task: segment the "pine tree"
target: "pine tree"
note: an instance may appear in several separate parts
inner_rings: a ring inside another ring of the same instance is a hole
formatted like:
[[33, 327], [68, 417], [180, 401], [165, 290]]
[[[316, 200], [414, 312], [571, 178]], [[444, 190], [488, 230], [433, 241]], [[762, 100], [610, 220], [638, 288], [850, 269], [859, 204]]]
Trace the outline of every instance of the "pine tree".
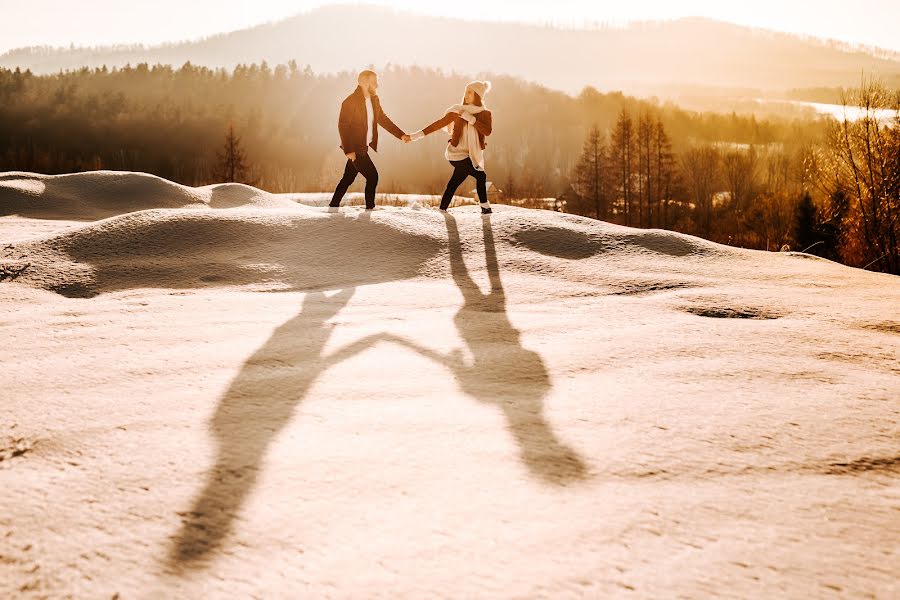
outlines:
[[[637, 133], [638, 175], [637, 179], [638, 189], [638, 226], [643, 227], [647, 225], [652, 227], [652, 209], [651, 200], [653, 188], [652, 173], [652, 161], [654, 153], [652, 149], [653, 137], [653, 121], [649, 115], [642, 112], [638, 117], [636, 129]], [[647, 219], [644, 218], [645, 212], [643, 207], [647, 207]]]
[[216, 179], [223, 182], [252, 183], [248, 177], [250, 168], [246, 161], [246, 156], [241, 144], [241, 138], [235, 135], [233, 124], [230, 124], [226, 134], [225, 143], [222, 151], [217, 153], [217, 162]]
[[628, 112], [624, 108], [620, 113], [613, 133], [611, 147], [611, 162], [616, 174], [617, 186], [621, 195], [622, 207], [625, 217], [625, 225], [631, 225], [633, 192], [633, 165], [635, 141], [633, 122]]
[[802, 251], [809, 249], [823, 238], [817, 232], [819, 220], [818, 211], [810, 194], [807, 191], [802, 197], [799, 202], [796, 209], [796, 217], [794, 237], [799, 249]]
[[670, 139], [661, 120], [657, 119], [655, 126], [655, 141], [657, 177], [656, 182], [657, 222], [663, 228], [668, 228], [668, 207], [671, 196], [675, 169], [675, 160]]
[[599, 128], [596, 124], [591, 129], [585, 141], [580, 159], [575, 168], [573, 186], [580, 199], [593, 209], [595, 217], [599, 220], [607, 218], [608, 202], [605, 157], [605, 139]]

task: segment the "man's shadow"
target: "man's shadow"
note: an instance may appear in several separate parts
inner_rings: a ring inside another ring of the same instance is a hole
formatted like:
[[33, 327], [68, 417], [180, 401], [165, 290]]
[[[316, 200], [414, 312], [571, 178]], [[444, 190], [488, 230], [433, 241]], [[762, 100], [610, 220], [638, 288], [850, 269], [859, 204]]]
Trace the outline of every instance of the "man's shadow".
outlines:
[[503, 412], [509, 430], [517, 443], [521, 460], [533, 475], [543, 482], [553, 485], [565, 485], [588, 477], [587, 467], [578, 453], [559, 439], [544, 416], [543, 400], [552, 387], [551, 378], [540, 355], [522, 346], [520, 333], [510, 322], [506, 309], [506, 299], [500, 275], [490, 218], [482, 217], [486, 265], [490, 284], [490, 290], [484, 294], [471, 276], [464, 262], [458, 226], [455, 218], [447, 213], [446, 218], [452, 278], [463, 296], [464, 303], [453, 319], [457, 329], [472, 356], [469, 363], [459, 350], [443, 355], [399, 337], [384, 335], [377, 337], [411, 348], [452, 371], [463, 391], [482, 402], [496, 406]]
[[196, 566], [197, 561], [216, 549], [232, 529], [234, 520], [255, 484], [268, 448], [280, 432], [290, 421], [296, 409], [318, 377], [335, 364], [367, 348], [357, 343], [328, 356], [322, 354], [335, 326], [328, 322], [348, 304], [355, 291], [352, 287], [329, 297], [320, 292], [306, 294], [301, 313], [279, 327], [265, 344], [248, 359], [220, 401], [210, 425], [217, 445], [216, 464], [209, 470], [206, 484], [189, 510], [169, 552], [169, 564], [179, 569]]

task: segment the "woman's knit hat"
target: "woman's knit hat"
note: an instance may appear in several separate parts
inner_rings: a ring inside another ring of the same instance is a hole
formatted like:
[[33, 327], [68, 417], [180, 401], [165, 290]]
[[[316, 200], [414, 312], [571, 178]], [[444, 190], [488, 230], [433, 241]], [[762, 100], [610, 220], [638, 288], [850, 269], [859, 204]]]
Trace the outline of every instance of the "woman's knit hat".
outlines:
[[492, 86], [491, 81], [474, 81], [467, 84], [466, 90], [473, 90], [480, 98], [484, 99], [485, 95], [489, 92]]

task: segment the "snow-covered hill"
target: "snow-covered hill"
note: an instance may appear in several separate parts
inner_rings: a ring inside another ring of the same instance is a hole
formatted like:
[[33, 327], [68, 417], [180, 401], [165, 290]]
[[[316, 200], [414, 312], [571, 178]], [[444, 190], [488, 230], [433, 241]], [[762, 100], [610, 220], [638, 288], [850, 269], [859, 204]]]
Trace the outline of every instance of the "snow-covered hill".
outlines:
[[95, 171], [60, 175], [46, 175], [18, 172], [0, 173], [0, 216], [13, 215], [43, 219], [93, 220], [153, 208], [255, 208], [293, 207], [296, 203], [288, 199], [243, 184], [223, 184], [194, 188], [178, 184], [150, 174], [112, 171]]
[[99, 173], [57, 177], [0, 174], [0, 359], [5, 377], [0, 392], [0, 597], [432, 597], [895, 596], [900, 523], [896, 510], [900, 480], [900, 280], [799, 254], [744, 251], [669, 232], [636, 230], [562, 214], [500, 206], [489, 218], [466, 206], [443, 213], [417, 208], [330, 211], [244, 187], [186, 188], [142, 174]]

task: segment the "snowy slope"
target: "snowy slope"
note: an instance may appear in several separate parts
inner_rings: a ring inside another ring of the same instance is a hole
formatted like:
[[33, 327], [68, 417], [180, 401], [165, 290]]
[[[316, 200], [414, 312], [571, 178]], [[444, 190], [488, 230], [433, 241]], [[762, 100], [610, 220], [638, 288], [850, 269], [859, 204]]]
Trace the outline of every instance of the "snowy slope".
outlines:
[[557, 213], [501, 207], [489, 218], [466, 206], [445, 215], [428, 209], [388, 208], [367, 214], [353, 207], [334, 212], [243, 189], [229, 210], [219, 210], [206, 193], [135, 174], [64, 175], [65, 194], [54, 178], [0, 175], [57, 221], [32, 219], [21, 207], [0, 220], [2, 403], [0, 454], [0, 597], [445, 597], [896, 596], [900, 497], [900, 280], [801, 255], [744, 251], [669, 232], [636, 230]]
[[0, 173], [0, 216], [11, 215], [39, 218], [54, 218], [92, 220], [152, 208], [223, 208], [246, 207], [287, 207], [295, 204], [289, 200], [243, 184], [223, 184], [194, 188], [174, 183], [156, 176], [143, 173], [108, 171], [95, 171], [60, 175], [45, 175], [22, 172]]
[[[314, 207], [328, 207], [332, 193], [307, 193], [273, 194], [247, 185], [231, 183], [196, 187], [185, 186], [146, 173], [110, 171], [94, 171], [61, 175], [47, 175], [24, 172], [0, 173], [0, 217], [11, 216], [39, 219], [95, 220], [142, 210], [161, 208], [227, 209], [232, 208], [294, 208], [298, 205]], [[405, 204], [413, 206], [436, 206], [440, 200], [439, 196], [428, 195], [394, 194], [381, 198], [392, 204]], [[364, 204], [362, 193], [350, 193], [345, 196], [343, 204], [347, 206]], [[467, 198], [456, 198], [457, 203], [472, 202]]]

